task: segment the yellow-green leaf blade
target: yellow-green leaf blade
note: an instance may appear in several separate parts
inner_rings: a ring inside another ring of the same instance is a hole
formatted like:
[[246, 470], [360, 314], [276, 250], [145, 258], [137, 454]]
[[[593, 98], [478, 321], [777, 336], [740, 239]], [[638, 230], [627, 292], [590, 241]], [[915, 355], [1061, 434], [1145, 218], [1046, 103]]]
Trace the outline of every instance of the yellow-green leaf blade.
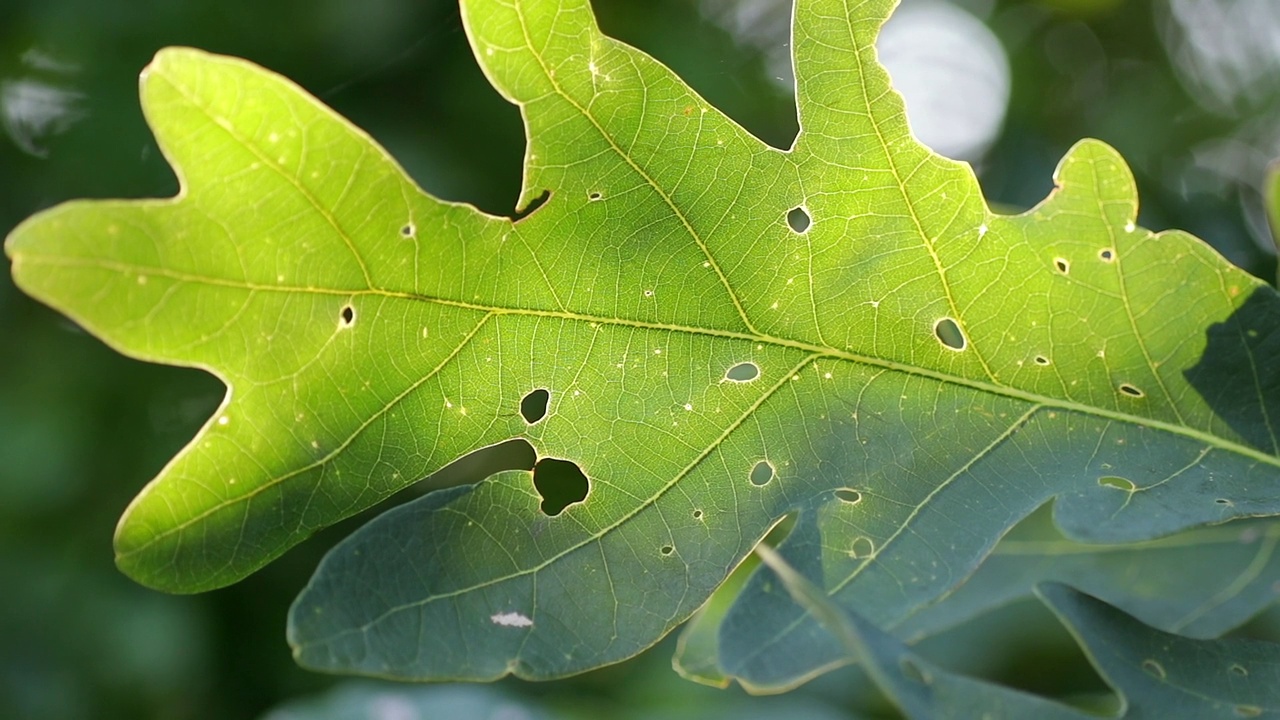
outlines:
[[[286, 81], [245, 63], [181, 50], [163, 54], [144, 83], [144, 106], [185, 184], [178, 201], [69, 205], [26, 223], [6, 243], [20, 283], [125, 351], [143, 358], [211, 368], [230, 384], [229, 402], [125, 514], [116, 543], [123, 568], [146, 583], [188, 592], [234, 582], [319, 528], [362, 509], [470, 450], [518, 436], [543, 458], [576, 463], [588, 477], [590, 492], [555, 516], [543, 512], [529, 473], [511, 472], [404, 507], [372, 523], [331, 555], [293, 609], [290, 635], [302, 662], [325, 669], [424, 678], [553, 677], [629, 657], [689, 616], [781, 516], [798, 511], [801, 523], [783, 550], [842, 602], [856, 602], [883, 624], [959, 583], [1009, 526], [1051, 498], [1070, 537], [1117, 541], [1143, 539], [1203, 522], [1280, 511], [1275, 429], [1280, 372], [1265, 361], [1280, 342], [1276, 294], [1188, 236], [1137, 229], [1134, 184], [1120, 157], [1102, 143], [1081, 142], [1061, 164], [1058, 191], [1036, 211], [1010, 218], [990, 213], [968, 168], [936, 157], [914, 141], [871, 45], [891, 3], [801, 2], [795, 18], [801, 137], [788, 153], [754, 140], [655, 61], [598, 33], [585, 0], [469, 0], [463, 7], [476, 54], [494, 84], [521, 107], [531, 135], [521, 207], [548, 193], [547, 202], [517, 223], [422, 195], [374, 143]], [[754, 602], [751, 583], [723, 624], [720, 650], [737, 646], [734, 674], [760, 687], [790, 684], [840, 657], [807, 640], [803, 618]], [[546, 418], [522, 418], [522, 399], [534, 390], [548, 393]], [[786, 662], [755, 668], [770, 653]]]

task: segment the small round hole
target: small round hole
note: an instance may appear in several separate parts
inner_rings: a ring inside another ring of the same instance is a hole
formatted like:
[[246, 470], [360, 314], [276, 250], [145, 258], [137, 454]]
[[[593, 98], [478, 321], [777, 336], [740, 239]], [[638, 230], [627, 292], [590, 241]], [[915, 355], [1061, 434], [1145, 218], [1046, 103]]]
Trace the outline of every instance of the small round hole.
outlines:
[[859, 559], [872, 557], [875, 553], [875, 544], [872, 539], [864, 536], [859, 536], [852, 541], [849, 552], [850, 557], [854, 559]]
[[790, 210], [787, 214], [786, 218], [788, 226], [796, 233], [803, 233], [807, 231], [811, 225], [811, 218], [805, 208], [801, 207], [797, 207]]
[[1142, 398], [1145, 394], [1142, 390], [1131, 384], [1127, 383], [1122, 383], [1118, 388], [1120, 392], [1128, 396], [1136, 398]]
[[965, 337], [958, 324], [952, 318], [942, 318], [937, 321], [934, 326], [935, 335], [942, 344], [948, 348], [955, 351], [962, 351], [966, 348], [967, 342]]
[[1133, 492], [1137, 489], [1134, 482], [1127, 478], [1115, 476], [1103, 476], [1098, 478], [1098, 484], [1104, 487], [1108, 487], [1121, 490], [1127, 492]]
[[597, 192], [591, 192], [588, 196], [588, 200], [591, 202], [595, 202], [601, 200], [603, 196], [601, 192], [595, 191]]
[[862, 501], [862, 495], [860, 491], [850, 488], [841, 488], [834, 491], [835, 497], [845, 503], [856, 505]]
[[741, 362], [731, 367], [726, 373], [725, 379], [734, 382], [748, 382], [757, 378], [760, 374], [758, 366], [752, 362]]
[[340, 314], [340, 319], [342, 326], [349, 327], [354, 324], [355, 318], [356, 317], [354, 307], [349, 304], [342, 307]]
[[1050, 365], [1050, 361], [1048, 357], [1042, 355], [1038, 355], [1034, 357], [1034, 361], [1037, 365], [1046, 366]]
[[520, 404], [520, 413], [526, 423], [532, 425], [546, 417], [549, 400], [549, 390], [540, 388], [530, 392], [523, 397]]
[[699, 520], [703, 518], [704, 514], [701, 508], [693, 511], [692, 515], [695, 520]]
[[416, 231], [415, 225], [411, 222], [402, 227], [400, 230], [400, 233], [403, 237], [408, 238], [413, 237]]
[[1066, 259], [1059, 257], [1054, 259], [1054, 267], [1060, 272], [1065, 275], [1069, 273], [1070, 265]]
[[665, 545], [660, 548], [660, 552], [662, 556], [667, 556], [671, 555], [674, 551], [674, 547], [670, 545]]
[[1110, 248], [1104, 248], [1099, 251], [1099, 258], [1104, 262], [1110, 263], [1114, 260], [1115, 256], [1114, 250]]
[[1219, 498], [1215, 500], [1215, 503], [1224, 506], [1233, 506], [1233, 502], [1231, 500], [1224, 498]]
[[774, 468], [769, 462], [761, 460], [755, 464], [750, 473], [750, 480], [753, 485], [760, 486], [766, 485], [774, 478]]

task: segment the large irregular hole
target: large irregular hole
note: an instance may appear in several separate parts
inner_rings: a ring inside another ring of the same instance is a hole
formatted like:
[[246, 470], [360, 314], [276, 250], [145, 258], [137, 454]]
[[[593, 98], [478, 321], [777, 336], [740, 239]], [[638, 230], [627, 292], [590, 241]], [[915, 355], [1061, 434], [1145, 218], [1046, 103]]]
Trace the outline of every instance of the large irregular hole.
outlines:
[[769, 483], [774, 477], [774, 467], [768, 462], [763, 460], [756, 463], [752, 469], [750, 475], [750, 480], [754, 486], [763, 486]]
[[520, 413], [526, 423], [532, 425], [546, 417], [550, 394], [548, 390], [540, 388], [530, 392], [523, 397], [520, 404]]
[[741, 362], [730, 368], [726, 373], [725, 378], [730, 381], [735, 382], [748, 382], [757, 378], [760, 373], [758, 366], [752, 362]]
[[942, 344], [952, 350], [959, 351], [964, 350], [967, 345], [966, 338], [957, 323], [952, 318], [942, 318], [935, 323], [934, 330], [936, 336]]
[[558, 516], [567, 506], [584, 501], [589, 490], [589, 480], [576, 464], [570, 461], [544, 457], [533, 466], [533, 483], [542, 499], [540, 508], [547, 516]]
[[805, 208], [801, 207], [797, 207], [790, 210], [787, 214], [786, 218], [788, 226], [796, 233], [803, 233], [807, 231], [811, 225], [811, 218]]
[[479, 449], [461, 457], [413, 485], [409, 493], [416, 496], [444, 488], [473, 484], [500, 472], [516, 470], [531, 471], [537, 459], [536, 451], [528, 441], [517, 438]]

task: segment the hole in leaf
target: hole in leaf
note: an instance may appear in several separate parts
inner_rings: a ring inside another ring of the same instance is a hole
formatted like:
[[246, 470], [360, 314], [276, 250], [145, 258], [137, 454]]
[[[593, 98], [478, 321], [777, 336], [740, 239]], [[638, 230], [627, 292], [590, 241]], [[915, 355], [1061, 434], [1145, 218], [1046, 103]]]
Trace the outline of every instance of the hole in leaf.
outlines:
[[601, 192], [595, 191], [597, 192], [591, 192], [588, 196], [588, 201], [595, 202], [601, 200], [603, 196]]
[[416, 230], [415, 225], [411, 222], [401, 227], [400, 233], [403, 237], [408, 238], [413, 237]]
[[735, 365], [726, 372], [725, 378], [730, 381], [735, 382], [748, 382], [757, 378], [760, 375], [758, 366], [751, 362], [743, 362]]
[[518, 221], [532, 214], [548, 201], [552, 193], [548, 190], [544, 190], [541, 194], [532, 200], [522, 209], [518, 209], [512, 217], [512, 221]]
[[1133, 492], [1137, 489], [1135, 483], [1127, 478], [1115, 476], [1103, 476], [1098, 478], [1098, 485], [1105, 487], [1109, 487], [1122, 490], [1128, 492]]
[[936, 337], [947, 347], [956, 351], [963, 351], [967, 344], [966, 338], [957, 323], [952, 318], [942, 318], [935, 323], [934, 330]]
[[1225, 506], [1233, 506], [1233, 502], [1231, 500], [1224, 498], [1217, 498], [1214, 503]]
[[1142, 664], [1142, 669], [1148, 674], [1160, 680], [1166, 679], [1166, 672], [1162, 665], [1157, 661], [1153, 659], [1145, 659]]
[[354, 307], [349, 304], [343, 306], [340, 312], [340, 319], [342, 327], [349, 327], [353, 325], [356, 317]]
[[697, 509], [693, 511], [692, 515], [695, 520], [699, 520], [703, 518], [704, 513], [701, 509]]
[[1128, 383], [1124, 383], [1119, 386], [1120, 392], [1131, 397], [1138, 398], [1144, 397], [1145, 393], [1140, 389], [1135, 386]]
[[665, 545], [660, 548], [660, 553], [664, 556], [668, 556], [672, 554], [674, 550], [674, 547], [670, 545]]
[[549, 516], [557, 516], [569, 505], [583, 501], [587, 496], [589, 489], [589, 481], [575, 462], [551, 458], [543, 458], [536, 463], [533, 469], [533, 481], [535, 488], [543, 500], [540, 507], [543, 513]]
[[1104, 248], [1099, 251], [1099, 258], [1104, 262], [1113, 262], [1115, 255], [1114, 250], [1110, 248]]
[[1064, 275], [1068, 274], [1070, 266], [1068, 261], [1064, 258], [1058, 257], [1053, 260], [1056, 269]]
[[861, 502], [862, 498], [860, 491], [850, 488], [841, 488], [834, 491], [835, 497], [843, 502], [855, 505]]
[[1261, 716], [1262, 712], [1263, 712], [1261, 707], [1250, 705], [1237, 705], [1234, 709], [1235, 714], [1240, 717], [1252, 718]]
[[1041, 355], [1037, 355], [1034, 359], [1035, 363], [1042, 366], [1047, 366], [1050, 364], [1050, 360], [1045, 356]]
[[526, 423], [532, 425], [546, 417], [550, 394], [548, 390], [540, 388], [530, 392], [523, 397], [520, 404], [520, 413]]
[[774, 477], [774, 467], [768, 462], [763, 460], [756, 463], [752, 469], [750, 475], [750, 481], [757, 486], [763, 486], [769, 483]]
[[445, 488], [474, 484], [499, 472], [515, 470], [532, 471], [537, 459], [536, 451], [527, 440], [516, 438], [476, 450], [461, 457], [414, 484], [408, 494], [419, 495]]
[[875, 544], [873, 540], [864, 536], [859, 536], [852, 541], [849, 552], [850, 557], [855, 559], [871, 557], [875, 552]]
[[790, 210], [787, 214], [786, 218], [788, 226], [796, 233], [805, 233], [811, 224], [811, 218], [806, 210], [802, 207], [797, 207]]
[[1245, 677], [1249, 674], [1246, 668], [1239, 664], [1232, 664], [1229, 669], [1232, 673], [1236, 675], [1241, 677]]
[[903, 659], [900, 664], [903, 675], [910, 680], [923, 685], [927, 685], [931, 683], [932, 679], [928, 673], [914, 661], [909, 659]]

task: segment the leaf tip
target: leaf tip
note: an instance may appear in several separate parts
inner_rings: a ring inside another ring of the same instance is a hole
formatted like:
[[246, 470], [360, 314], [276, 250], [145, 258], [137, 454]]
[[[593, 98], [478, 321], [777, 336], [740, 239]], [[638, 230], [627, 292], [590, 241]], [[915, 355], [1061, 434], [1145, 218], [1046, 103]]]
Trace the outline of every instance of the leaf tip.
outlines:
[[152, 74], [163, 74], [178, 66], [197, 60], [211, 57], [211, 53], [191, 47], [183, 46], [169, 46], [159, 49], [140, 74], [143, 80]]
[[1093, 187], [1101, 200], [1126, 201], [1131, 205], [1124, 208], [1126, 221], [1131, 224], [1137, 217], [1137, 194], [1136, 181], [1128, 164], [1117, 150], [1105, 142], [1097, 139], [1086, 138], [1079, 141], [1068, 150], [1054, 174], [1056, 184], [1061, 188], [1068, 188], [1077, 183], [1089, 187]]
[[121, 516], [117, 524], [113, 538], [114, 561], [118, 569], [132, 580], [150, 589], [173, 594], [192, 594], [218, 588], [230, 583], [216, 573], [190, 573], [191, 567], [182, 561], [171, 537], [157, 532], [155, 522], [138, 502], [148, 495], [145, 491], [138, 495]]

